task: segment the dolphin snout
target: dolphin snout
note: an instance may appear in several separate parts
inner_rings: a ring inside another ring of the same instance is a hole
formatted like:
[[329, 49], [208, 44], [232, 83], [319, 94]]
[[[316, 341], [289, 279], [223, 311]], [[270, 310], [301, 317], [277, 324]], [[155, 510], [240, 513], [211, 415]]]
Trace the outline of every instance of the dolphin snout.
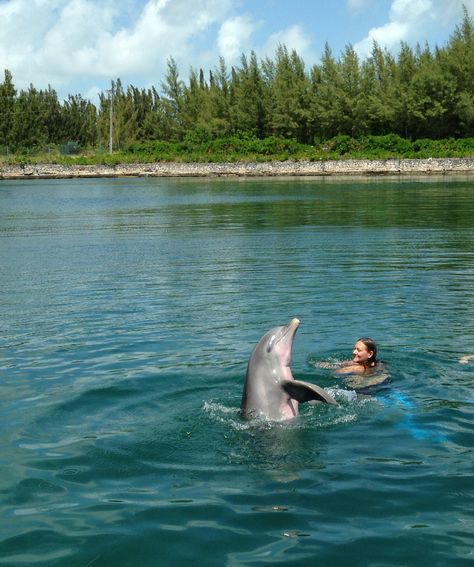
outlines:
[[295, 317], [290, 321], [288, 326], [299, 326], [300, 322], [300, 320], [299, 319]]

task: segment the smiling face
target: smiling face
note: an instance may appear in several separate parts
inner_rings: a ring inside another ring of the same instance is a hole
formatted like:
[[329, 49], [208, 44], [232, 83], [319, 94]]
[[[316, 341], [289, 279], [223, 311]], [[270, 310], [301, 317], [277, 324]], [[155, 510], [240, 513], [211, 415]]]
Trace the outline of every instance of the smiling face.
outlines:
[[353, 354], [353, 362], [359, 364], [363, 365], [367, 365], [374, 354], [374, 351], [368, 349], [366, 345], [360, 340], [355, 343]]

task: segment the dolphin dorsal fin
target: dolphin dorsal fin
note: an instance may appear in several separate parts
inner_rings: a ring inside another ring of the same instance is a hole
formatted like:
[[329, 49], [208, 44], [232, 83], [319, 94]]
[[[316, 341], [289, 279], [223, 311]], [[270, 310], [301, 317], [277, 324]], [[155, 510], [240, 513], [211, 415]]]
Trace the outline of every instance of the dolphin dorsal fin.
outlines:
[[317, 385], [302, 381], [296, 380], [285, 380], [281, 382], [282, 388], [289, 394], [291, 398], [301, 403], [316, 400], [331, 404], [337, 404], [333, 397], [325, 390]]

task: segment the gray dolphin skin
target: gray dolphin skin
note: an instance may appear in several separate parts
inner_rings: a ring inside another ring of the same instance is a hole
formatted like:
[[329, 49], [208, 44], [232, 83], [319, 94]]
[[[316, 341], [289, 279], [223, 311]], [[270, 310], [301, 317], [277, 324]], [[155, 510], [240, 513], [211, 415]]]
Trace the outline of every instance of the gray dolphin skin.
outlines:
[[287, 325], [273, 328], [266, 333], [259, 341], [255, 347], [249, 359], [241, 404], [241, 416], [245, 419], [263, 417], [273, 421], [281, 421], [291, 419], [298, 415], [298, 403], [315, 400], [333, 404], [337, 404], [329, 393], [316, 385], [294, 379], [290, 367], [293, 341], [300, 322], [297, 318], [293, 318]]

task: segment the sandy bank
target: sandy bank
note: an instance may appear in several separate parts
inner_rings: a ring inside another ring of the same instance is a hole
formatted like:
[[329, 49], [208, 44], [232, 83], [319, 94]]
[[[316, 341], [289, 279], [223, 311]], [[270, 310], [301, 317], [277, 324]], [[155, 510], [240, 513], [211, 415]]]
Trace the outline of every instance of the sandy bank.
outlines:
[[408, 174], [412, 175], [421, 174], [474, 173], [474, 158], [430, 158], [424, 159], [351, 160], [329, 161], [293, 161], [253, 163], [174, 163], [170, 162], [143, 164], [89, 165], [72, 165], [68, 166], [51, 164], [33, 165], [0, 165], [0, 179], [51, 178], [80, 178], [123, 177], [130, 176], [173, 177], [258, 176], [307, 176]]

